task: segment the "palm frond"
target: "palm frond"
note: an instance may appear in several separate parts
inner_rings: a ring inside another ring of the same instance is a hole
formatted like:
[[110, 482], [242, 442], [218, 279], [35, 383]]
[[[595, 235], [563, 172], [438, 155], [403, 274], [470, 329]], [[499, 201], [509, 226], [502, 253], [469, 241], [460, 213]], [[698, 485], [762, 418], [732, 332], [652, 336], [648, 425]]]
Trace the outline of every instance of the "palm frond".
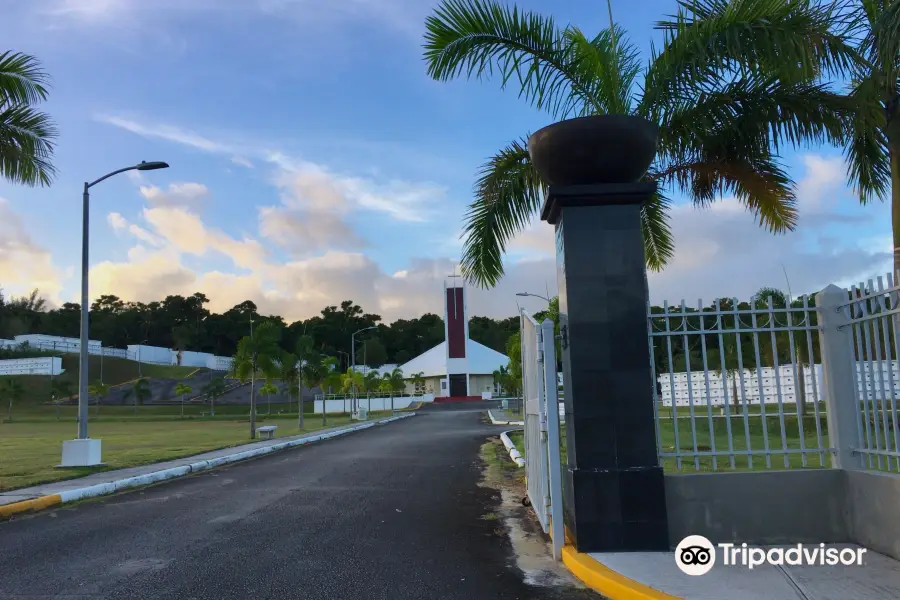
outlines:
[[[579, 66], [579, 71], [592, 74], [598, 84], [595, 88], [595, 94], [601, 105], [601, 112], [612, 114], [627, 114], [631, 112], [634, 95], [634, 83], [641, 70], [641, 65], [637, 48], [626, 37], [624, 31], [617, 26], [614, 33], [608, 29], [602, 31], [590, 41], [579, 28], [570, 27], [564, 34], [571, 49], [572, 60]], [[595, 108], [587, 104], [585, 108], [590, 110]]]
[[795, 229], [797, 221], [796, 200], [793, 181], [772, 157], [763, 155], [753, 156], [742, 155], [730, 156], [723, 145], [714, 149], [711, 145], [709, 154], [694, 161], [671, 164], [661, 171], [651, 172], [651, 177], [665, 186], [677, 185], [688, 194], [695, 205], [703, 207], [726, 195], [732, 195], [756, 217], [758, 224], [775, 233], [781, 233]]
[[54, 147], [53, 140], [57, 135], [57, 130], [48, 116], [24, 104], [14, 104], [0, 108], [0, 175], [13, 182], [30, 185], [40, 184], [46, 186], [50, 184], [56, 172], [50, 161]]
[[660, 152], [677, 154], [702, 148], [710, 135], [717, 136], [723, 131], [733, 138], [743, 138], [745, 146], [759, 145], [779, 151], [781, 144], [787, 142], [795, 147], [807, 142], [841, 144], [845, 142], [846, 125], [856, 114], [856, 105], [852, 100], [828, 90], [824, 85], [804, 82], [794, 83], [783, 82], [772, 76], [761, 77], [751, 76], [720, 84], [719, 88], [708, 91], [696, 90], [692, 95], [668, 97], [659, 107], [660, 137]]
[[583, 72], [564, 30], [557, 27], [552, 18], [502, 5], [492, 0], [443, 0], [426, 22], [424, 53], [429, 75], [436, 80], [447, 81], [465, 73], [467, 77], [488, 78], [498, 71], [504, 87], [515, 77], [520, 87], [520, 95], [539, 109], [547, 110], [556, 117], [602, 111], [602, 103], [596, 91], [597, 80]]
[[856, 83], [850, 97], [858, 107], [851, 122], [849, 137], [845, 150], [848, 177], [858, 189], [860, 200], [864, 205], [874, 198], [884, 199], [889, 196], [891, 188], [890, 154], [885, 133], [886, 117], [880, 101], [881, 87], [875, 78], [870, 76]]
[[672, 20], [661, 21], [656, 25], [666, 33], [662, 52], [655, 52], [647, 73], [642, 110], [646, 113], [667, 94], [710, 84], [729, 75], [776, 74], [781, 81], [794, 82], [810, 81], [822, 74], [838, 76], [853, 67], [858, 57], [857, 52], [845, 37], [834, 30], [834, 23], [840, 16], [835, 4], [822, 1], [747, 0], [679, 0], [680, 11]]
[[10, 105], [21, 104], [30, 105], [46, 100], [49, 77], [42, 69], [38, 60], [30, 55], [11, 51], [0, 52], [0, 108]]
[[669, 210], [671, 206], [671, 201], [659, 188], [654, 195], [642, 206], [641, 215], [641, 225], [645, 251], [645, 258], [648, 269], [659, 271], [674, 257], [674, 244], [669, 219]]
[[492, 287], [504, 274], [502, 256], [508, 242], [528, 224], [540, 205], [544, 186], [538, 173], [532, 164], [524, 141], [513, 141], [483, 165], [474, 191], [476, 198], [469, 208], [465, 218], [463, 254], [461, 264], [463, 274], [471, 282], [482, 287]]
[[895, 0], [890, 2], [871, 3], [868, 11], [870, 15], [870, 27], [867, 35], [864, 39], [861, 48], [872, 67], [883, 74], [884, 78], [883, 82], [885, 89], [896, 93], [900, 71], [900, 3]]

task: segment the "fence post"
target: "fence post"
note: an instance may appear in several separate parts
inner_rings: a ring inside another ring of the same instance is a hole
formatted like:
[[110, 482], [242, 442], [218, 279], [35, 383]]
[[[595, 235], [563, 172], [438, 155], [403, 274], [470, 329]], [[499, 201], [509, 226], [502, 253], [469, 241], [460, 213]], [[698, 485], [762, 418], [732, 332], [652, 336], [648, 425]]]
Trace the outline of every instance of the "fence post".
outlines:
[[832, 456], [832, 468], [859, 470], [864, 467], [863, 458], [854, 451], [859, 442], [860, 414], [859, 395], [854, 375], [855, 359], [852, 347], [852, 331], [850, 327], [850, 319], [840, 307], [850, 301], [846, 290], [831, 284], [814, 296], [822, 329], [819, 337], [823, 376], [822, 393], [825, 399], [829, 443], [835, 450]]
[[543, 349], [543, 359], [545, 390], [545, 404], [548, 440], [548, 485], [550, 493], [550, 511], [553, 555], [556, 560], [561, 560], [561, 550], [564, 543], [563, 490], [559, 432], [559, 412], [557, 380], [557, 361], [555, 351], [555, 332], [554, 323], [549, 319], [545, 319], [541, 325]]

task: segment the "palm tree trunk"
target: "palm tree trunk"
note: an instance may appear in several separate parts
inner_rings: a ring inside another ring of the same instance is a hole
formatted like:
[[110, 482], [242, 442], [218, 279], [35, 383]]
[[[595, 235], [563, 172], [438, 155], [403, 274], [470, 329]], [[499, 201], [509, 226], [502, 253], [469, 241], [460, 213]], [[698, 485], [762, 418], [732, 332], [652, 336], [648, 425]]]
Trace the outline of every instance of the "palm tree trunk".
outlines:
[[181, 397], [181, 419], [185, 418], [184, 417], [184, 394], [182, 394]]
[[[302, 430], [304, 427], [303, 400], [302, 389], [302, 385], [298, 385], [298, 400], [299, 420], [298, 418], [299, 428]], [[323, 402], [323, 409], [324, 407], [324, 400]]]
[[256, 435], [255, 429], [256, 429], [255, 397], [255, 364], [251, 377], [251, 386], [250, 409], [250, 439], [255, 439]]
[[13, 401], [11, 396], [9, 399], [8, 414], [7, 422], [12, 423], [12, 409]]

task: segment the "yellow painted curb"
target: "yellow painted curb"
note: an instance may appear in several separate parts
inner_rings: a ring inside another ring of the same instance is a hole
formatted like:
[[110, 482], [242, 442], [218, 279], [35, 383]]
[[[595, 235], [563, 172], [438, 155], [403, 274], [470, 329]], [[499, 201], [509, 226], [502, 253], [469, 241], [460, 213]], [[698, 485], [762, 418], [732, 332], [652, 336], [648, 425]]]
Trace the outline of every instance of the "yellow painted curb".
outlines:
[[62, 503], [61, 497], [58, 493], [33, 499], [0, 506], [0, 518], [8, 518], [16, 514], [29, 511], [41, 510]]
[[683, 599], [659, 591], [630, 579], [612, 570], [585, 554], [579, 553], [571, 546], [564, 546], [562, 550], [563, 561], [567, 568], [579, 579], [589, 587], [611, 600], [681, 600]]

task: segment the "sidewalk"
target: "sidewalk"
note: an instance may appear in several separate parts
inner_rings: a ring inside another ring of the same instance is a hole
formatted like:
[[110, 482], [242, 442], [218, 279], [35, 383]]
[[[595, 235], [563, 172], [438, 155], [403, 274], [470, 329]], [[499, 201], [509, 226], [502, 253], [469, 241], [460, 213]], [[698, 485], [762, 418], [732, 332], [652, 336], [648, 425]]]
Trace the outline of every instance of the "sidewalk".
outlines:
[[[110, 489], [104, 493], [111, 493], [118, 490], [154, 482], [135, 479], [166, 473], [155, 480], [162, 480], [249, 458], [285, 448], [330, 438], [345, 432], [354, 431], [412, 416], [416, 413], [412, 412], [375, 421], [352, 423], [298, 435], [288, 436], [230, 447], [167, 461], [122, 469], [99, 472], [82, 477], [33, 486], [0, 493], [0, 507], [50, 497], [62, 497], [62, 502], [72, 501], [65, 497], [90, 487], [100, 491], [106, 486]], [[47, 505], [60, 504], [58, 500]], [[0, 517], [4, 516], [4, 511], [0, 510]], [[128, 481], [128, 485], [121, 484]]]
[[[717, 563], [708, 574], [690, 577], [679, 570], [672, 552], [598, 553], [580, 554], [568, 545], [564, 550], [564, 562], [579, 579], [611, 600], [627, 599], [632, 600], [759, 600], [859, 600], [900, 598], [900, 562], [870, 550], [865, 553], [863, 566], [779, 566], [765, 565], [751, 569], [741, 566], [724, 566]], [[857, 548], [855, 544], [833, 544], [828, 547]]]

